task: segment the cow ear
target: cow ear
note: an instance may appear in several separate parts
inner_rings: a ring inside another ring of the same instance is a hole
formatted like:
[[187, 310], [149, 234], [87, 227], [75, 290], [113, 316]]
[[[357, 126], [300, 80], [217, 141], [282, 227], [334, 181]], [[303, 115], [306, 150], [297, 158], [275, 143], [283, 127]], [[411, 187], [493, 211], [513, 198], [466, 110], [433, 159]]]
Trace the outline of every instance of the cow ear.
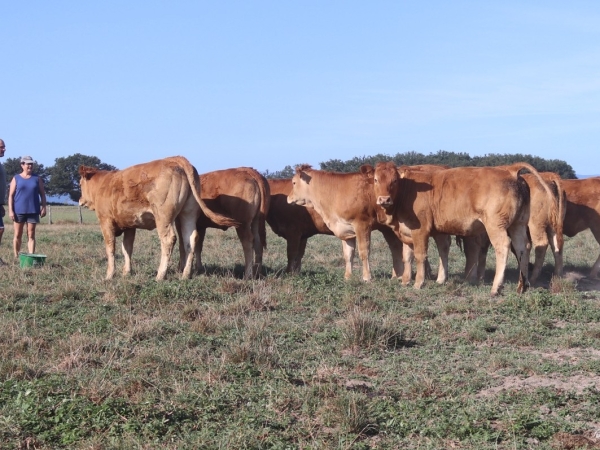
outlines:
[[360, 172], [365, 175], [369, 178], [373, 178], [374, 174], [374, 167], [369, 164], [365, 164], [360, 166]]
[[307, 172], [301, 171], [300, 172], [300, 178], [305, 182], [308, 184], [309, 184], [312, 178]]
[[409, 175], [410, 171], [410, 168], [407, 166], [399, 166], [401, 167], [397, 167], [398, 175], [399, 173], [400, 178], [405, 178]]
[[83, 165], [79, 167], [79, 173], [81, 177], [87, 179], [85, 180], [89, 180], [97, 171], [97, 169], [91, 167], [83, 166]]

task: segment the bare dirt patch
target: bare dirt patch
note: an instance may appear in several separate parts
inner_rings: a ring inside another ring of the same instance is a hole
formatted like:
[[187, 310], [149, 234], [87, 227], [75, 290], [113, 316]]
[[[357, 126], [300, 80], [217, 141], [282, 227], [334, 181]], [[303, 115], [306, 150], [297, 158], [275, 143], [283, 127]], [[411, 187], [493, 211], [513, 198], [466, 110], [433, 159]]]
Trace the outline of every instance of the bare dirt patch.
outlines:
[[559, 432], [552, 437], [551, 444], [553, 448], [562, 450], [581, 449], [599, 449], [600, 445], [599, 440], [593, 436], [593, 431], [586, 434], [572, 434], [563, 432]]
[[570, 364], [578, 364], [581, 360], [592, 359], [600, 359], [600, 350], [592, 349], [572, 348], [570, 349], [566, 349], [550, 352], [546, 352], [532, 351], [532, 353], [540, 355], [542, 358]]
[[527, 389], [534, 389], [547, 387], [570, 392], [582, 393], [588, 388], [600, 389], [600, 376], [582, 375], [576, 375], [568, 377], [564, 377], [554, 374], [544, 375], [546, 376], [536, 375], [525, 378], [520, 378], [516, 376], [510, 377], [506, 377], [501, 385], [482, 390], [476, 395], [479, 397], [486, 397], [493, 396], [504, 391], [511, 391]]

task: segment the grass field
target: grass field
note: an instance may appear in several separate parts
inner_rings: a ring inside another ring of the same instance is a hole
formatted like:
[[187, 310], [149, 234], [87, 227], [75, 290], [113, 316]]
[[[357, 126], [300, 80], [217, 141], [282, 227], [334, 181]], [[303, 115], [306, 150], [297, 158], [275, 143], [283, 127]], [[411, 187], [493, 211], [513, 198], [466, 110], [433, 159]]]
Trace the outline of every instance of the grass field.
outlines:
[[[242, 250], [234, 231], [208, 230], [203, 257], [209, 274], [181, 281], [175, 272], [177, 256], [171, 261], [167, 282], [154, 281], [161, 253], [155, 232], [139, 231], [134, 251], [134, 275], [103, 281], [107, 265], [98, 224], [40, 224], [37, 251], [48, 255], [44, 268], [21, 269], [11, 255], [12, 228], [7, 226], [0, 255], [9, 265], [0, 270], [0, 449], [126, 449], [259, 448], [364, 449], [513, 449], [600, 448], [600, 282], [584, 277], [599, 253], [598, 245], [588, 231], [566, 241], [565, 257], [567, 278], [551, 282], [551, 256], [542, 274], [542, 285], [520, 296], [515, 293], [517, 273], [511, 257], [504, 294], [497, 299], [489, 296], [494, 260], [489, 256], [485, 285], [471, 286], [463, 282], [464, 259], [456, 245], [451, 248], [450, 281], [442, 287], [429, 280], [420, 292], [390, 279], [391, 259], [380, 233], [373, 234], [372, 263], [374, 283], [361, 283], [358, 266], [353, 279], [345, 283], [340, 241], [324, 235], [310, 239], [300, 276], [285, 276], [285, 242], [269, 231], [263, 279], [243, 281]], [[435, 270], [438, 259], [432, 249], [431, 260]]]

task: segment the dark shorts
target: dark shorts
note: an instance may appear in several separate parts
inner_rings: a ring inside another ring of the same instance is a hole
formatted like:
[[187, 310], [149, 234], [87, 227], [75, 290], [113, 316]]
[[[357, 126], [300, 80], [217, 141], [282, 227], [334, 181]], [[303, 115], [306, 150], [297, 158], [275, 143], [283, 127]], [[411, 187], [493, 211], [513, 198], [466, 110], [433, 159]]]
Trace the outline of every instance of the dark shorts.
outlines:
[[26, 214], [15, 214], [16, 218], [15, 222], [20, 223], [36, 223], [36, 224], [40, 222], [39, 214], [33, 213], [30, 213]]
[[0, 229], [4, 229], [5, 228], [2, 216], [0, 214]]

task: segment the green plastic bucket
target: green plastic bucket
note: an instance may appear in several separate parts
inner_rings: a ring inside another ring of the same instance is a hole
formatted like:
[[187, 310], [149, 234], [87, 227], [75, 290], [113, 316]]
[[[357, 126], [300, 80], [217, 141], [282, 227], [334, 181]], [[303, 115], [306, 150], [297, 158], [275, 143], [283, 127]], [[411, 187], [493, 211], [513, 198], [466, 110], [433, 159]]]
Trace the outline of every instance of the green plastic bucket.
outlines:
[[46, 255], [41, 254], [23, 253], [19, 253], [19, 260], [21, 268], [32, 267], [36, 267], [43, 266], [45, 262]]

